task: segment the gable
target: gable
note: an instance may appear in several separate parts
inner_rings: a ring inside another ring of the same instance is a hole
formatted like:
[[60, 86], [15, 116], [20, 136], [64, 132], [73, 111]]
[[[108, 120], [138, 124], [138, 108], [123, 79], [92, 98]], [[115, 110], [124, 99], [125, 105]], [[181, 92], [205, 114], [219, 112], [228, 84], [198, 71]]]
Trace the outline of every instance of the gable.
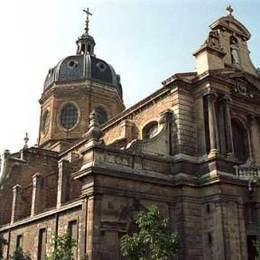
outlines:
[[226, 16], [219, 19], [210, 25], [210, 27], [211, 29], [224, 28], [229, 31], [234, 32], [239, 35], [245, 40], [249, 40], [251, 36], [250, 32], [246, 29], [246, 27], [232, 16]]

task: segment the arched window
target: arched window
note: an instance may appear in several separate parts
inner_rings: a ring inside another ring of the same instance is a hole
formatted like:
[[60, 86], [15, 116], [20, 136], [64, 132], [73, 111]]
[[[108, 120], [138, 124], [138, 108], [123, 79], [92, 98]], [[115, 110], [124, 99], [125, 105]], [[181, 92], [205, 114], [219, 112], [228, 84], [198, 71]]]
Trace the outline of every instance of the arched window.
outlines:
[[157, 121], [153, 121], [149, 123], [143, 128], [142, 133], [143, 139], [149, 139], [154, 137], [158, 132], [158, 123]]
[[95, 110], [98, 122], [100, 125], [104, 123], [108, 120], [108, 115], [106, 111], [103, 107], [99, 106], [100, 107], [96, 107]]
[[249, 155], [248, 135], [247, 131], [238, 119], [233, 119], [232, 122], [232, 130], [233, 138], [234, 154], [237, 159], [242, 162], [244, 162], [248, 159]]

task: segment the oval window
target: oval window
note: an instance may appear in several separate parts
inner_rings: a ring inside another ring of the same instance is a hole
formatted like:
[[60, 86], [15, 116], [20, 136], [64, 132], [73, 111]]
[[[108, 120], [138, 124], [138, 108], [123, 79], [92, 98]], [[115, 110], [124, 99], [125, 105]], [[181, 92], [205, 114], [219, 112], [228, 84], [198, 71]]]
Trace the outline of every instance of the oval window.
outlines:
[[158, 122], [156, 121], [154, 121], [149, 123], [143, 128], [142, 133], [143, 139], [150, 139], [154, 137], [158, 132]]
[[78, 111], [77, 107], [73, 104], [71, 103], [67, 103], [69, 104], [64, 105], [61, 111], [60, 118], [60, 122], [63, 128], [68, 129], [70, 129], [74, 127], [78, 120]]

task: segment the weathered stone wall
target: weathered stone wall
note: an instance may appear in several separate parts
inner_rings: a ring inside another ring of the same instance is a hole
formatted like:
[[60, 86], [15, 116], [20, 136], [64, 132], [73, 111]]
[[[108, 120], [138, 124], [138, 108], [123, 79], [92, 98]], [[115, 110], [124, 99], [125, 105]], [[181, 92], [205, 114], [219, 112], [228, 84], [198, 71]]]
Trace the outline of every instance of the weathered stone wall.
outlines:
[[[174, 117], [172, 129], [173, 133], [173, 139], [174, 153], [183, 153], [191, 155], [195, 155], [197, 150], [195, 135], [196, 137], [194, 117], [194, 107], [193, 109], [194, 102], [191, 93], [186, 89], [187, 87], [177, 83], [177, 85], [172, 87], [172, 91], [165, 93], [159, 98], [154, 97], [154, 100], [152, 99], [136, 108], [131, 111], [123, 113], [119, 120], [114, 124], [105, 127], [104, 138], [103, 138], [106, 144], [110, 144], [119, 139], [126, 138], [123, 127], [121, 123], [126, 119], [130, 119], [136, 127], [136, 137], [139, 139], [143, 139], [142, 130], [150, 121], [159, 121], [162, 113], [168, 110], [173, 111], [173, 117]], [[161, 88], [161, 92], [166, 91]]]
[[[98, 106], [102, 106], [106, 111], [109, 119], [123, 110], [124, 106], [116, 91], [108, 87], [94, 83], [89, 83], [87, 84], [63, 85], [54, 87], [54, 88], [43, 94], [41, 101], [42, 105], [41, 109], [42, 111], [42, 117], [47, 109], [50, 114], [50, 120], [51, 124], [47, 132], [43, 133], [40, 128], [39, 143], [41, 145], [48, 141], [56, 141], [70, 139], [79, 139], [88, 131], [89, 117], [90, 113]], [[79, 116], [77, 124], [69, 131], [63, 128], [60, 123], [60, 115], [62, 106], [71, 101], [78, 109]], [[47, 143], [45, 146], [48, 148]]]
[[[43, 178], [50, 174], [57, 174], [57, 154], [50, 152], [46, 152], [32, 148], [31, 149], [22, 151], [22, 154], [18, 154], [14, 155], [14, 159], [10, 159], [9, 158], [10, 162], [8, 170], [10, 171], [8, 177], [5, 181], [3, 188], [0, 192], [2, 197], [5, 202], [4, 208], [0, 207], [0, 213], [3, 216], [0, 220], [0, 225], [5, 224], [11, 221], [11, 211], [13, 195], [12, 189], [17, 184], [21, 185], [23, 195], [26, 202], [26, 206], [23, 210], [23, 218], [29, 214], [30, 210], [32, 196], [30, 196], [31, 192], [32, 178], [34, 174], [39, 173], [41, 174]], [[48, 195], [47, 199], [51, 199], [47, 202], [53, 205], [53, 200], [56, 197], [55, 192], [55, 187], [56, 187], [55, 180], [52, 179], [50, 182], [55, 186], [52, 190], [48, 190]]]
[[9, 229], [3, 232], [5, 240], [10, 241], [9, 248], [6, 245], [4, 248], [4, 259], [7, 259], [8, 249], [9, 251], [9, 256], [13, 255], [13, 253], [16, 249], [17, 236], [22, 235], [22, 248], [24, 252], [29, 254], [33, 259], [37, 259], [39, 240], [39, 233], [41, 229], [46, 229], [47, 233], [47, 242], [46, 246], [47, 250], [47, 256], [51, 253], [53, 245], [53, 239], [57, 231], [59, 236], [66, 233], [68, 229], [68, 223], [71, 221], [77, 221], [78, 229], [78, 238], [77, 245], [78, 257], [80, 253], [81, 235], [81, 207], [76, 208], [67, 210], [56, 214], [52, 214], [45, 216], [39, 217], [33, 221], [28, 222], [25, 220], [17, 223]]

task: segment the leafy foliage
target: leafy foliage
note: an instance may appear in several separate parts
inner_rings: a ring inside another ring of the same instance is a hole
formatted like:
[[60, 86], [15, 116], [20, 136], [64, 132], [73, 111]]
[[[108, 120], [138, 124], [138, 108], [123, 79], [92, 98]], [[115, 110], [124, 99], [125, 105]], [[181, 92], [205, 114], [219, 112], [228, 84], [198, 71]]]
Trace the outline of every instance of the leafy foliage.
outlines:
[[126, 257], [130, 260], [168, 260], [172, 256], [177, 254], [179, 247], [179, 242], [178, 235], [170, 231], [168, 224], [168, 220], [163, 218], [162, 217], [157, 207], [153, 206], [146, 211], [141, 211], [138, 215], [136, 223], [138, 226], [138, 232], [134, 233], [131, 235], [124, 235], [121, 239], [120, 243], [120, 247], [122, 255]]
[[59, 236], [54, 237], [53, 241], [52, 242], [52, 247], [53, 249], [51, 255], [46, 259], [51, 260], [72, 260], [73, 258], [73, 248], [76, 247], [76, 241], [72, 239], [69, 233], [66, 233], [65, 235]]
[[24, 253], [22, 249], [19, 247], [19, 249], [18, 247], [11, 258], [13, 260], [31, 260], [30, 256], [28, 254]]
[[260, 260], [260, 240], [256, 240], [254, 243], [254, 245], [256, 249], [256, 258], [254, 259], [259, 260]]

